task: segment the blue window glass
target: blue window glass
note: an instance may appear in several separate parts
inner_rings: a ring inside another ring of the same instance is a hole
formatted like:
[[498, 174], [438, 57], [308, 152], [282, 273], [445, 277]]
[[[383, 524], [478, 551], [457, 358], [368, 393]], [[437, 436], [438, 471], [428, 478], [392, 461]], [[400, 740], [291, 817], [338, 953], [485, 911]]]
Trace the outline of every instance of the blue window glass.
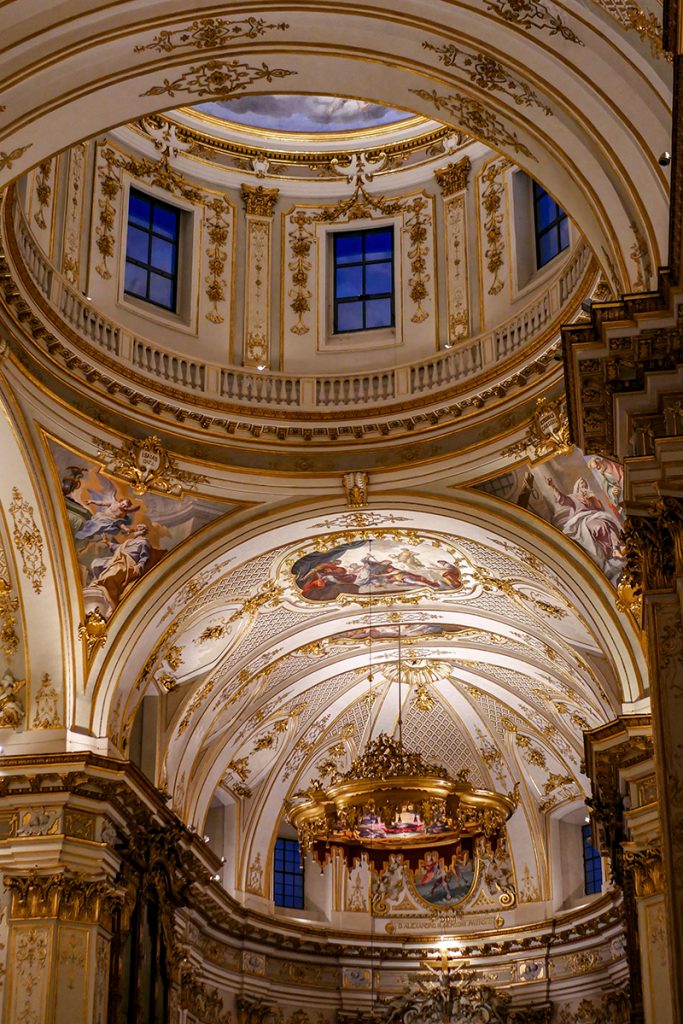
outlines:
[[304, 870], [301, 861], [300, 847], [298, 841], [282, 838], [278, 838], [275, 845], [274, 858], [274, 902], [276, 906], [298, 909], [304, 909]]
[[591, 825], [586, 823], [582, 828], [585, 894], [589, 895], [601, 892], [602, 886], [602, 870], [601, 857], [599, 851], [595, 849], [592, 843], [592, 838]]
[[334, 237], [334, 333], [345, 333], [394, 326], [394, 316], [393, 227], [338, 233]]
[[543, 267], [563, 250], [569, 246], [569, 227], [567, 215], [549, 194], [537, 183], [533, 181], [533, 194], [537, 268]]
[[154, 198], [132, 189], [129, 196], [128, 223], [124, 288], [126, 293], [163, 308], [175, 311], [177, 296], [177, 275], [180, 213], [177, 209]]

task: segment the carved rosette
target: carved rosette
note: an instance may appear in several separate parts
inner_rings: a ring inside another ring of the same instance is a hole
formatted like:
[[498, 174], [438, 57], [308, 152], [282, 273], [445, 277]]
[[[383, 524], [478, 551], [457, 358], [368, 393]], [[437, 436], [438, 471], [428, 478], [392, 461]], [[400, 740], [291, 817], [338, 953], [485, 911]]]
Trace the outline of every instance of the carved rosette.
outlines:
[[245, 339], [244, 366], [265, 367], [268, 363], [270, 348], [271, 241], [272, 233], [272, 218], [279, 193], [277, 188], [266, 189], [262, 186], [253, 187], [243, 184], [241, 190], [246, 216], [247, 234], [244, 335]]

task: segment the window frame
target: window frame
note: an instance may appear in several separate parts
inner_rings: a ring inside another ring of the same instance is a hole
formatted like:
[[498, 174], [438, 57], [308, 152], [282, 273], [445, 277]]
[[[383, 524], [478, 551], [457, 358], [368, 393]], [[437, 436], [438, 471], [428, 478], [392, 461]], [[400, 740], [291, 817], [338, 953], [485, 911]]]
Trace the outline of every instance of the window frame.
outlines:
[[[396, 260], [394, 223], [365, 228], [357, 228], [352, 231], [331, 231], [332, 243], [332, 257], [331, 266], [333, 279], [332, 286], [332, 325], [334, 338], [375, 331], [396, 330]], [[341, 297], [337, 295], [337, 270], [359, 266], [362, 268], [363, 288], [361, 295]], [[366, 290], [366, 267], [389, 263], [391, 270], [391, 284], [389, 292], [375, 292], [369, 294]], [[340, 264], [337, 260], [337, 243], [339, 238], [357, 235], [362, 237], [361, 260]], [[391, 318], [388, 324], [366, 326], [366, 309], [368, 301], [388, 299], [390, 303]], [[364, 325], [359, 328], [339, 329], [339, 306], [361, 301]], [[390, 234], [389, 257], [367, 260], [366, 255], [366, 237], [383, 232]]]
[[[536, 270], [539, 271], [546, 267], [562, 252], [570, 247], [569, 219], [566, 213], [546, 190], [535, 180], [531, 179], [532, 189], [531, 191], [536, 260]], [[554, 216], [543, 228], [539, 224], [539, 206], [545, 196], [554, 204]], [[554, 235], [557, 247], [550, 257], [541, 262], [541, 241], [550, 234]], [[562, 225], [567, 222], [567, 237], [566, 244], [562, 245]]]
[[[157, 196], [131, 185], [127, 193], [126, 242], [123, 258], [123, 294], [125, 298], [141, 302], [167, 313], [177, 314], [179, 292], [182, 209], [165, 201]], [[174, 272], [170, 273], [154, 266], [151, 261], [153, 241], [156, 238], [174, 246]], [[150, 285], [152, 273], [172, 282], [172, 304], [168, 305], [150, 298]], [[131, 227], [148, 235], [147, 262], [143, 262], [128, 254]], [[129, 263], [146, 272], [146, 296], [141, 295], [126, 288], [126, 271]], [[154, 230], [154, 208], [162, 209], [171, 213], [176, 220], [172, 239]], [[138, 197], [150, 206], [149, 227], [143, 227], [130, 221], [131, 199]]]
[[592, 843], [592, 825], [589, 823], [581, 825], [584, 884], [584, 891], [587, 896], [601, 894], [603, 882], [602, 858], [600, 853]]
[[[300, 846], [297, 840], [279, 836], [276, 840], [273, 855], [273, 901], [275, 906], [293, 910], [303, 910], [305, 897], [304, 888], [304, 879], [305, 875]], [[288, 903], [286, 890], [288, 878], [292, 880], [291, 898]], [[278, 882], [280, 882], [283, 902], [278, 902]], [[282, 850], [282, 867], [278, 867], [278, 851]], [[287, 867], [293, 863], [297, 864], [295, 868]]]

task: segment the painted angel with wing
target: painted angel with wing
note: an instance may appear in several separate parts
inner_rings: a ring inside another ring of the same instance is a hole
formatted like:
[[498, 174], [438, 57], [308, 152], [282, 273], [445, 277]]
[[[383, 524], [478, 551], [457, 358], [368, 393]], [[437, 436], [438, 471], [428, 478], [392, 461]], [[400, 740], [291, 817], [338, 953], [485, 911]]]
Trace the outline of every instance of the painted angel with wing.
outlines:
[[108, 542], [114, 541], [120, 533], [128, 533], [135, 513], [140, 510], [141, 505], [134, 505], [130, 498], [120, 496], [111, 482], [100, 476], [103, 485], [100, 491], [89, 490], [90, 497], [84, 504], [96, 510], [75, 534], [76, 540], [91, 542], [102, 539]]

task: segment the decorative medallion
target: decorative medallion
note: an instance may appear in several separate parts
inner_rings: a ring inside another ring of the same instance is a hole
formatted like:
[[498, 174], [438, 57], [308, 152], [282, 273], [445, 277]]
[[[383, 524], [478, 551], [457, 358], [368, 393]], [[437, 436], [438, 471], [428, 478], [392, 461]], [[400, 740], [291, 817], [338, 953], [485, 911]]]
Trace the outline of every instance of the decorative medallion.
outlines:
[[167, 451], [158, 437], [152, 436], [141, 441], [137, 440], [127, 441], [119, 448], [105, 442], [94, 439], [98, 447], [98, 459], [102, 460], [103, 470], [128, 482], [134, 494], [141, 496], [151, 489], [164, 494], [180, 497], [186, 490], [192, 490], [200, 483], [208, 482], [208, 477], [180, 470], [172, 457]]

